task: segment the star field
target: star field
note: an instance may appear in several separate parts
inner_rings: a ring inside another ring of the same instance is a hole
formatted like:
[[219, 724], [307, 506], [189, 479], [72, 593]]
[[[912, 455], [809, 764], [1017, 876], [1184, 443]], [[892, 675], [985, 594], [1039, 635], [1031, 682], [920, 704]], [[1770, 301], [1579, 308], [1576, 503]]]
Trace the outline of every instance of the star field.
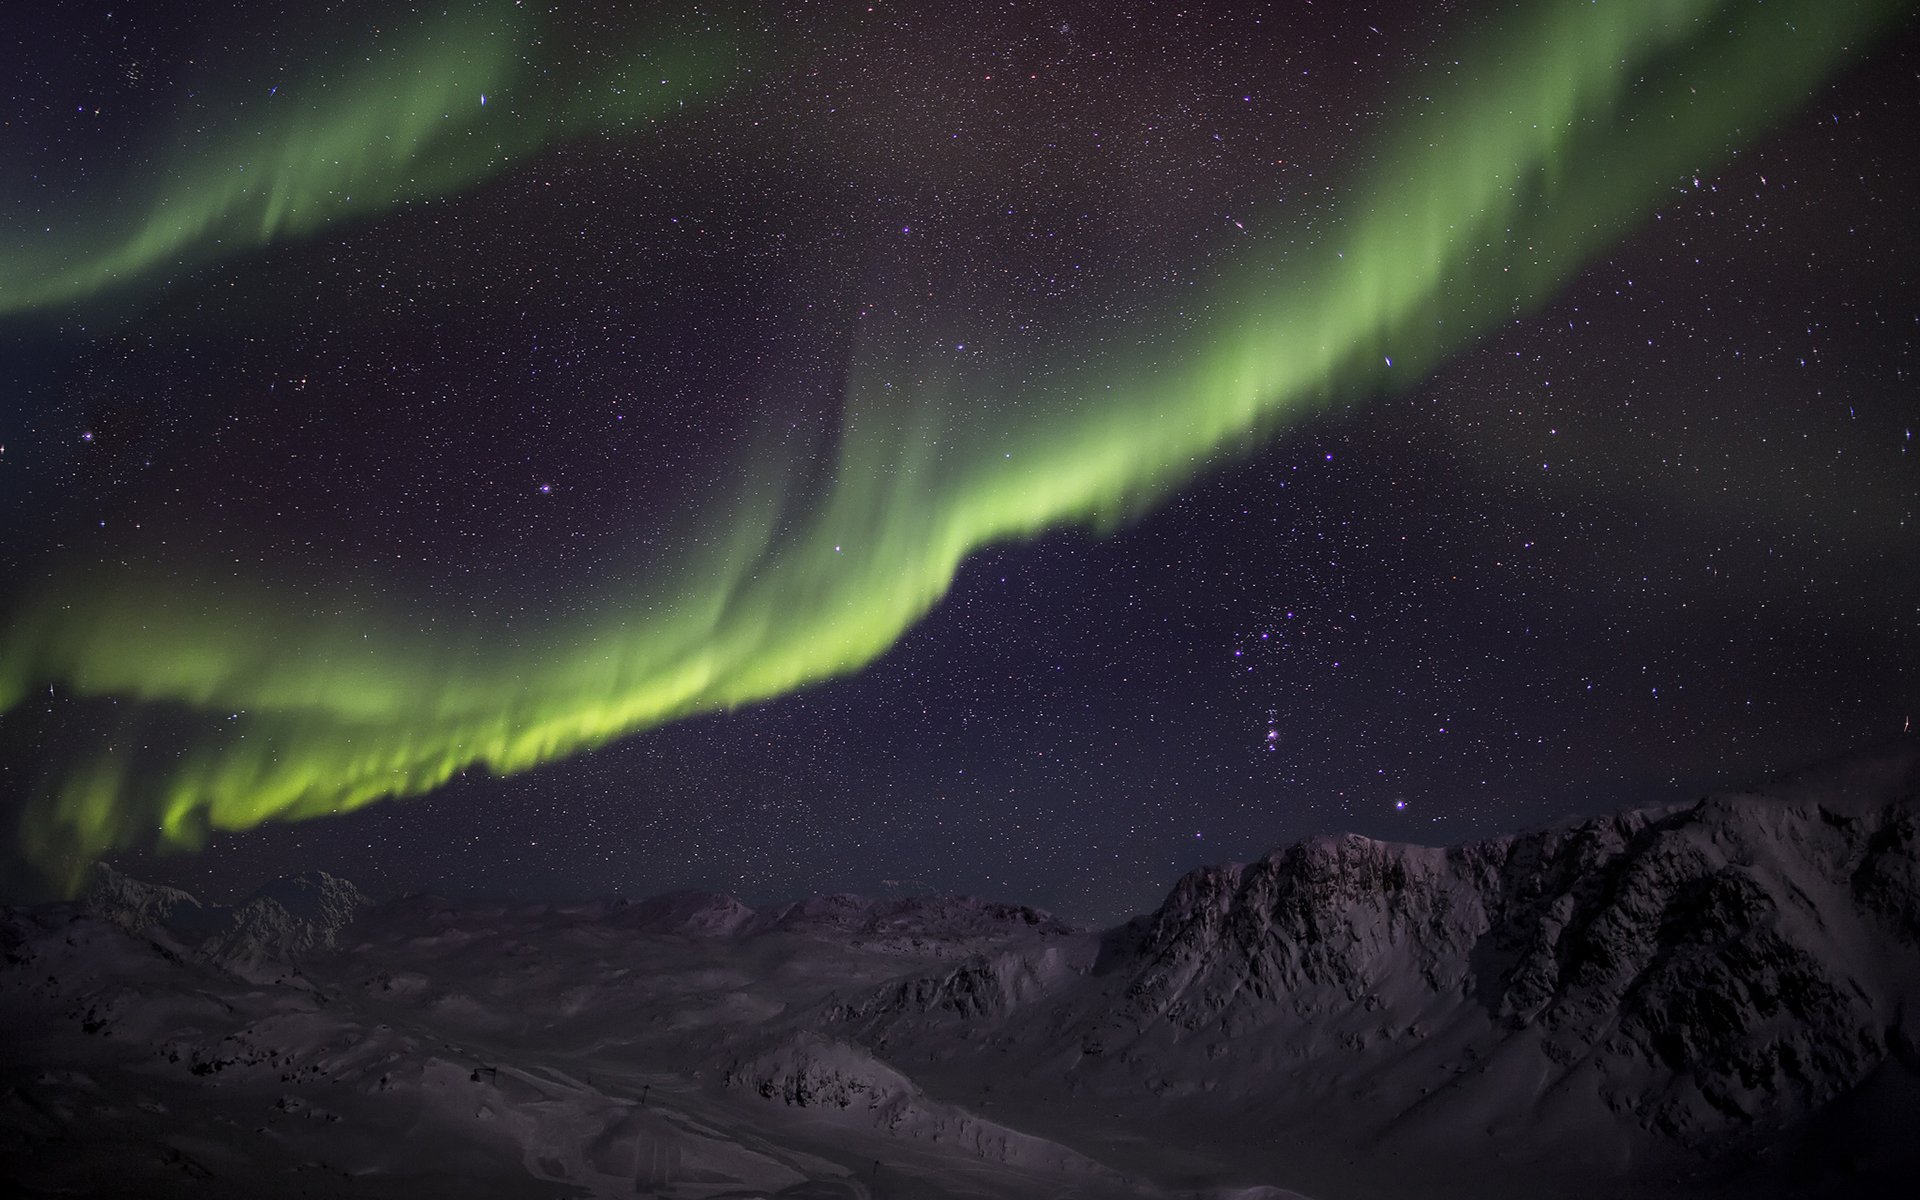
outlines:
[[[299, 712], [305, 693], [394, 675], [392, 713], [418, 712], [422, 676], [447, 676], [448, 710], [517, 688], [602, 632], [610, 602], [630, 629], [674, 608], [712, 560], [745, 581], [786, 579], [780, 554], [737, 555], [740, 538], [823, 550], [767, 604], [772, 621], [880, 568], [883, 525], [835, 524], [836, 466], [888, 445], [873, 494], [899, 509], [997, 461], [1016, 473], [1068, 419], [1054, 388], [1186, 368], [1160, 360], [1235, 317], [1218, 282], [1263, 255], [1304, 255], [1370, 205], [1352, 182], [1381, 159], [1379, 131], [1442, 102], [1404, 89], [1498, 17], [1484, 4], [1013, 6], [963, 16], [934, 4], [705, 10], [673, 34], [731, 47], [697, 89], [643, 109], [524, 83], [563, 49], [611, 87], [638, 87], [636, 17], [610, 3], [558, 11], [469, 112], [457, 140], [428, 137], [405, 186], [368, 208], [327, 175], [314, 226], [171, 250], [107, 287], [0, 309], [0, 595], [16, 646], [59, 644], [33, 606], [99, 606], [128, 629], [154, 615], [286, 658], [289, 682], [246, 692]], [[701, 708], [501, 774], [464, 760], [438, 786], [304, 820], [214, 824], [198, 850], [156, 850], [154, 820], [107, 851], [131, 873], [218, 895], [319, 866], [381, 893], [424, 889], [550, 899], [712, 886], [757, 902], [817, 891], [978, 893], [1104, 922], [1153, 905], [1180, 872], [1330, 830], [1442, 844], [1748, 782], [1901, 731], [1920, 704], [1920, 475], [1914, 442], [1920, 279], [1907, 132], [1920, 114], [1920, 46], [1911, 19], [1860, 45], [1800, 102], [1658, 184], [1656, 199], [1534, 303], [1507, 302], [1492, 267], [1459, 308], [1490, 313], [1442, 354], [1395, 342], [1330, 375], [1323, 406], [1206, 453], [1129, 504], [976, 547], [929, 610], [865, 664], [800, 675], [771, 695]], [[212, 4], [159, 13], [58, 11], [7, 36], [6, 246], [86, 244], [90, 196], [139, 212], [142, 182], [195, 146], [179, 115], [223, 147], [340, 81], [298, 17]], [[89, 684], [94, 662], [31, 677], [0, 720], [0, 790], [13, 816], [108, 749], [136, 780], [209, 758], [286, 763], [293, 719], [195, 682]], [[366, 2], [330, 16], [325, 38], [385, 63], [427, 18]], [[1555, 255], [1545, 242], [1500, 247], [1520, 274]]]

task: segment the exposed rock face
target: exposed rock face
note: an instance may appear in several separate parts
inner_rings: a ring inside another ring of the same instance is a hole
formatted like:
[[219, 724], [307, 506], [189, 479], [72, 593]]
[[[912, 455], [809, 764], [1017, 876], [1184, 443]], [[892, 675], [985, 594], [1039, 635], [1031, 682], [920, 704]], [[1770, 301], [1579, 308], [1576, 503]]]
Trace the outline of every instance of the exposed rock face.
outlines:
[[373, 903], [350, 882], [319, 871], [270, 882], [238, 906], [206, 906], [182, 890], [134, 881], [103, 863], [95, 865], [93, 879], [81, 902], [86, 910], [133, 933], [150, 936], [171, 947], [247, 975], [265, 966], [290, 961], [308, 953], [335, 948], [341, 930]]
[[827, 1006], [822, 1015], [827, 1023], [875, 1031], [883, 1038], [899, 1031], [902, 1021], [917, 1020], [924, 1027], [1005, 1020], [1029, 1002], [1046, 996], [1072, 977], [1072, 969], [1060, 947], [1042, 947], [969, 957], [938, 973], [904, 977], [867, 996]]
[[340, 932], [372, 902], [348, 881], [317, 871], [271, 882], [232, 911], [231, 925], [212, 952], [216, 958], [229, 960], [240, 957], [291, 958], [337, 946]]
[[1218, 1022], [1240, 1023], [1278, 1005], [1301, 1017], [1364, 1001], [1384, 989], [1414, 981], [1434, 992], [1458, 989], [1467, 975], [1469, 953], [1489, 921], [1468, 860], [1453, 852], [1381, 843], [1353, 835], [1309, 841], [1270, 854], [1257, 862], [1200, 869], [1182, 879], [1160, 909], [1145, 920], [1133, 956], [1138, 965], [1127, 996], [1132, 1011], [1157, 1013], [1190, 1029]]
[[[1617, 1197], [1866, 1195], [1888, 1180], [1904, 1195], [1920, 1165], [1906, 1126], [1920, 1099], [1920, 747], [1906, 742], [1763, 789], [1438, 849], [1328, 836], [1186, 875], [1154, 912], [1102, 933], [1078, 932], [1037, 910], [964, 898], [817, 897], [757, 911], [720, 893], [682, 892], [634, 904], [527, 905], [411, 898], [371, 908], [352, 885], [317, 872], [277, 882], [230, 909], [100, 870], [84, 902], [0, 913], [0, 1020], [23, 1047], [0, 1096], [17, 1095], [14, 1151], [56, 1192], [76, 1178], [67, 1144], [101, 1121], [100, 1146], [117, 1146], [169, 1112], [113, 1098], [164, 1084], [184, 1128], [198, 1128], [204, 1085], [255, 1096], [278, 1123], [343, 1110], [408, 1131], [434, 1106], [460, 1162], [506, 1136], [536, 1181], [568, 1180], [595, 1194], [672, 1194], [668, 1182], [731, 1180], [732, 1194], [852, 1195], [878, 1180], [892, 1194], [970, 1197], [983, 1177], [1021, 1197], [1242, 1197], [1244, 1180], [1279, 1177], [1313, 1194]], [[328, 1150], [382, 1171], [379, 1139]]]
[[1850, 879], [1853, 895], [1862, 908], [1876, 914], [1900, 932], [1908, 943], [1920, 944], [1920, 813], [1907, 809], [1893, 812], [1868, 838], [1866, 854]]
[[1414, 1030], [1472, 1006], [1495, 1019], [1479, 1053], [1490, 1057], [1503, 1041], [1533, 1044], [1559, 1075], [1595, 1069], [1604, 1102], [1655, 1132], [1690, 1144], [1793, 1121], [1859, 1085], [1887, 1058], [1897, 1016], [1914, 996], [1920, 868], [1915, 816], [1920, 774], [1910, 749], [1879, 757], [1864, 787], [1789, 784], [1784, 795], [1718, 796], [1679, 810], [1634, 812], [1446, 850], [1379, 843], [1355, 836], [1306, 841], [1249, 864], [1200, 869], [1181, 880], [1161, 908], [1117, 937], [1104, 970], [1128, 981], [1118, 1003], [1086, 1024], [1144, 1039], [1156, 1031], [1253, 1039], [1365, 1012], [1381, 1028]]
[[1789, 805], [1762, 797], [1713, 799], [1630, 832], [1607, 829], [1600, 838], [1539, 835], [1516, 842], [1501, 880], [1500, 933], [1514, 954], [1483, 999], [1517, 1028], [1536, 1023], [1548, 1032], [1542, 1048], [1558, 1064], [1593, 1055], [1612, 1070], [1607, 1097], [1663, 1132], [1687, 1138], [1724, 1131], [1759, 1117], [1788, 1120], [1855, 1086], [1885, 1056], [1883, 1026], [1870, 997], [1886, 984], [1854, 950], [1883, 932], [1873, 914], [1852, 903], [1848, 878], [1869, 853], [1870, 829], [1888, 818], [1842, 819], [1816, 805]]
[[795, 1107], [857, 1108], [882, 1114], [875, 1119], [890, 1120], [896, 1108], [917, 1097], [917, 1090], [908, 1078], [857, 1047], [813, 1034], [795, 1034], [728, 1068], [725, 1079], [729, 1086], [749, 1088], [759, 1095]]
[[193, 896], [182, 890], [132, 879], [104, 863], [96, 863], [81, 902], [88, 912], [114, 923], [131, 932], [138, 933], [156, 925], [216, 928], [221, 919], [217, 911], [211, 913]]

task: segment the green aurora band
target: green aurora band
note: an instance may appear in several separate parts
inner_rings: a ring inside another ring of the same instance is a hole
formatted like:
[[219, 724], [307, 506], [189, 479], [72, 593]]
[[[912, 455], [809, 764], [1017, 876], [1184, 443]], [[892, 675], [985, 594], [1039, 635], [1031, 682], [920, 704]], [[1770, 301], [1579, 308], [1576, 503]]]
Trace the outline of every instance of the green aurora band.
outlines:
[[170, 269], [306, 235], [345, 219], [378, 215], [400, 205], [469, 188], [555, 144], [599, 132], [614, 133], [643, 126], [715, 91], [746, 58], [742, 31], [710, 21], [636, 34], [637, 49], [596, 54], [607, 66], [571, 57], [565, 63], [547, 63], [549, 31], [518, 9], [495, 3], [387, 34], [334, 70], [268, 89], [263, 83], [225, 103], [236, 119], [206, 128], [219, 105], [206, 100], [173, 139], [174, 157], [144, 186], [128, 186], [132, 216], [100, 218], [118, 207], [114, 196], [96, 196], [69, 209], [107, 227], [39, 236], [6, 248], [0, 279], [0, 316], [69, 304]]
[[[1241, 263], [1205, 296], [1186, 332], [1103, 337], [1101, 352], [938, 385], [926, 364], [890, 360], [887, 345], [861, 349], [831, 470], [803, 501], [775, 463], [747, 462], [728, 508], [708, 515], [688, 552], [587, 612], [516, 631], [449, 627], [343, 594], [321, 615], [312, 602], [219, 582], [70, 573], [29, 595], [0, 638], [0, 707], [50, 685], [114, 700], [128, 716], [113, 745], [50, 773], [24, 815], [23, 844], [53, 877], [69, 879], [96, 853], [144, 839], [196, 845], [209, 831], [347, 812], [382, 798], [424, 794], [469, 767], [510, 774], [668, 721], [768, 699], [868, 664], [941, 598], [971, 551], [1067, 525], [1111, 529], [1230, 453], [1249, 451], [1334, 398], [1412, 382], [1493, 325], [1513, 319], [1631, 229], [1683, 180], [1724, 160], [1911, 8], [1877, 0], [1546, 0], [1479, 36], [1407, 94], [1405, 121], [1376, 144], [1339, 217], [1288, 251]], [[195, 728], [176, 755], [135, 751], [146, 731]], [[980, 402], [1017, 393], [1020, 405]]]

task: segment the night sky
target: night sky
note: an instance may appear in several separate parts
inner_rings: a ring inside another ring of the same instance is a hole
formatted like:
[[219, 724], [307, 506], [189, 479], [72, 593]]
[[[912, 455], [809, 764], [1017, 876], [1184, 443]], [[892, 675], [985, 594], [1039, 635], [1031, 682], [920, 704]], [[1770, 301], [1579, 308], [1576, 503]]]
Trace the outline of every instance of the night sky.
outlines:
[[[15, 895], [45, 894], [93, 857], [221, 899], [280, 874], [323, 867], [380, 894], [425, 890], [546, 900], [709, 886], [758, 902], [823, 891], [980, 893], [1102, 923], [1154, 905], [1179, 873], [1331, 830], [1440, 844], [1742, 784], [1898, 733], [1920, 708], [1920, 222], [1920, 36], [1909, 5], [1868, 0], [1350, 3], [673, 6], [461, 2], [435, 9], [352, 4], [46, 4], [0, 33], [0, 776]], [[1588, 77], [1563, 113], [1533, 109], [1554, 81]], [[1501, 181], [1477, 202], [1458, 179]]]

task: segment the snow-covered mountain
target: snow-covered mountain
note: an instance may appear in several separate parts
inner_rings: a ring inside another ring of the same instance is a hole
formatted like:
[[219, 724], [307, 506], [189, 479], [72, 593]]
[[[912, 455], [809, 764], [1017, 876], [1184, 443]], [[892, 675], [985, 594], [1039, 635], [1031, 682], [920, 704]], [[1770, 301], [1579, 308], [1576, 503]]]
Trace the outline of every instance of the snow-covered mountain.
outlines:
[[350, 882], [317, 870], [270, 882], [240, 904], [229, 907], [204, 905], [183, 890], [136, 881], [98, 862], [81, 900], [85, 911], [133, 933], [146, 936], [160, 947], [191, 955], [248, 978], [284, 978], [303, 957], [335, 947], [340, 931], [373, 903]]
[[1905, 741], [1830, 764], [1762, 790], [1439, 849], [1330, 836], [1186, 875], [1153, 913], [1092, 933], [1023, 907], [967, 899], [819, 897], [762, 910], [707, 892], [572, 907], [459, 903], [418, 896], [374, 906], [347, 882], [316, 873], [281, 881], [226, 909], [101, 868], [82, 902], [7, 911], [0, 976], [0, 1160], [29, 1194], [598, 1195], [681, 1197], [1226, 1197], [1871, 1195], [1903, 1188], [1920, 1158], [1905, 1129], [1920, 1099], [1920, 753]]

